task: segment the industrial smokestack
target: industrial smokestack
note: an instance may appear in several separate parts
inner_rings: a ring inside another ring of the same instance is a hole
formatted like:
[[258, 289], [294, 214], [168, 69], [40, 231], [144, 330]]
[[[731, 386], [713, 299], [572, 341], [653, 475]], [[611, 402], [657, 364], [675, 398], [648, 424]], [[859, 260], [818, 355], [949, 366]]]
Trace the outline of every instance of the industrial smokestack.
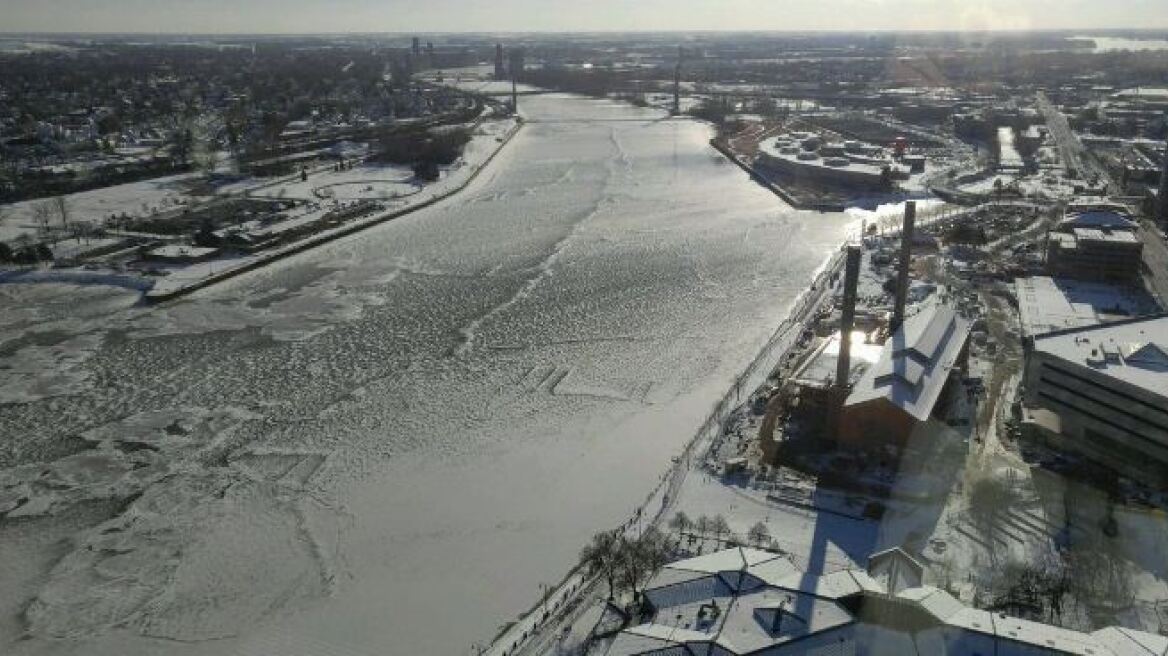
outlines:
[[901, 245], [895, 293], [895, 301], [893, 317], [889, 327], [889, 334], [893, 333], [900, 327], [904, 320], [908, 293], [910, 260], [915, 221], [915, 201], [906, 201], [901, 237]]
[[849, 381], [851, 336], [854, 326], [858, 279], [861, 261], [861, 250], [859, 246], [852, 245], [847, 248], [840, 328], [841, 336], [839, 356], [837, 360], [837, 369], [835, 383], [837, 387], [846, 387]]

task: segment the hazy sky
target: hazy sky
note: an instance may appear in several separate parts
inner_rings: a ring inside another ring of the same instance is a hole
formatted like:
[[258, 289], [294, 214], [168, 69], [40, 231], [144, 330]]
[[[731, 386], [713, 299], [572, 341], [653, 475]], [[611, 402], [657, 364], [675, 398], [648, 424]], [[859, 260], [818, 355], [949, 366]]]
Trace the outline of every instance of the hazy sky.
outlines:
[[560, 0], [115, 0], [0, 0], [0, 31], [101, 32], [303, 32], [576, 31], [611, 30], [829, 30], [962, 29], [1080, 29], [1114, 27], [1168, 28], [1168, 0], [611, 0], [566, 1]]

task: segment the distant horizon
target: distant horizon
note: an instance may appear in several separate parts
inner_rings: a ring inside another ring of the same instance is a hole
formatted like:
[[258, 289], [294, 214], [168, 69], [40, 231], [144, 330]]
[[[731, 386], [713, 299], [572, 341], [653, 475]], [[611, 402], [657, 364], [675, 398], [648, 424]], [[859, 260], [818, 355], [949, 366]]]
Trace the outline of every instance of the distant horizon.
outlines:
[[425, 3], [383, 0], [0, 0], [5, 34], [46, 35], [81, 34], [217, 35], [476, 34], [508, 33], [527, 34], [710, 32], [848, 33], [971, 32], [1027, 32], [1097, 30], [1168, 30], [1168, 4], [1160, 0], [971, 0], [818, 0], [814, 2], [786, 2], [771, 0], [640, 0], [634, 4], [617, 0], [593, 0], [586, 3], [549, 0], [494, 0], [490, 3], [467, 0], [430, 0]]
[[510, 30], [449, 30], [359, 31], [280, 32], [234, 31], [211, 32], [171, 31], [40, 31], [33, 30], [15, 31], [0, 30], [0, 38], [23, 37], [168, 36], [215, 37], [239, 37], [248, 36], [281, 37], [378, 36], [408, 37], [413, 36], [479, 35], [486, 36], [525, 35], [579, 35], [602, 34], [611, 35], [700, 34], [734, 35], [867, 34], [1061, 34], [1089, 36], [1112, 35], [1107, 33], [1138, 34], [1168, 39], [1168, 27], [1143, 27], [1043, 28], [1007, 27], [987, 29], [907, 28], [837, 29], [822, 28], [800, 29], [616, 29], [559, 30], [553, 29]]

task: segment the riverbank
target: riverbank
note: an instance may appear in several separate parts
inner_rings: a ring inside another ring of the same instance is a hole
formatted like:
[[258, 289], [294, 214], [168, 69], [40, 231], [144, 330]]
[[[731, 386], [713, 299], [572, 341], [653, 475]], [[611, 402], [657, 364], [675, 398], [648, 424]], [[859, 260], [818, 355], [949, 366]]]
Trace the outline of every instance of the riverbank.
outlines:
[[[843, 268], [845, 243], [825, 258], [824, 264], [814, 275], [807, 290], [797, 298], [786, 319], [781, 322], [761, 349], [712, 408], [710, 413], [645, 498], [621, 524], [614, 528], [632, 538], [651, 526], [660, 528], [675, 506], [679, 492], [688, 475], [702, 468], [711, 450], [721, 435], [723, 424], [754, 390], [763, 384], [780, 365], [802, 331], [818, 311], [824, 301], [831, 298], [832, 281], [840, 278]], [[540, 655], [550, 636], [572, 630], [572, 620], [600, 600], [604, 586], [600, 576], [587, 573], [578, 563], [555, 586], [548, 586], [544, 595], [495, 637], [482, 654], [490, 656]]]
[[219, 260], [189, 266], [159, 280], [143, 296], [148, 303], [160, 303], [169, 301], [262, 267], [277, 261], [432, 206], [455, 195], [470, 185], [507, 145], [523, 126], [523, 122], [519, 119], [499, 140], [496, 147], [480, 163], [467, 163], [471, 169], [469, 175], [449, 188], [432, 194], [404, 207], [354, 221], [338, 227], [322, 231], [302, 240], [255, 254], [227, 261]]
[[748, 173], [754, 181], [766, 188], [781, 198], [785, 202], [797, 209], [806, 209], [824, 212], [841, 212], [847, 209], [847, 204], [829, 201], [809, 201], [791, 192], [777, 184], [756, 169], [752, 164], [745, 161], [717, 137], [710, 141], [711, 146]]

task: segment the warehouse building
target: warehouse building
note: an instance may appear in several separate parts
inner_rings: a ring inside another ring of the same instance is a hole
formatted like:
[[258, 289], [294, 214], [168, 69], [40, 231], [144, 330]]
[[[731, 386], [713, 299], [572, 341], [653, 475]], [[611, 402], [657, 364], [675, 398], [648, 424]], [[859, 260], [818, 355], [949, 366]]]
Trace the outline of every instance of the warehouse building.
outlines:
[[1081, 453], [1122, 474], [1162, 487], [1168, 486], [1168, 313], [1099, 325], [1051, 332], [1026, 339], [1027, 363], [1024, 384], [1029, 427], [1060, 449]]
[[924, 307], [915, 315], [906, 319], [901, 327], [883, 345], [879, 359], [865, 371], [846, 399], [841, 415], [839, 437], [840, 442], [860, 445], [882, 443], [904, 446], [918, 425], [927, 421], [945, 406], [953, 372], [965, 370], [971, 323], [948, 306], [933, 303]]
[[1137, 225], [1126, 216], [1111, 210], [1089, 210], [1070, 215], [1059, 224], [1058, 228], [1048, 234], [1046, 254], [1046, 270], [1051, 276], [1111, 282], [1131, 282], [1139, 279], [1142, 256], [1142, 243], [1136, 234]]
[[1085, 327], [1158, 313], [1161, 309], [1154, 299], [1141, 287], [1041, 276], [1017, 278], [1014, 283], [1023, 336], [1027, 337], [1065, 329]]

